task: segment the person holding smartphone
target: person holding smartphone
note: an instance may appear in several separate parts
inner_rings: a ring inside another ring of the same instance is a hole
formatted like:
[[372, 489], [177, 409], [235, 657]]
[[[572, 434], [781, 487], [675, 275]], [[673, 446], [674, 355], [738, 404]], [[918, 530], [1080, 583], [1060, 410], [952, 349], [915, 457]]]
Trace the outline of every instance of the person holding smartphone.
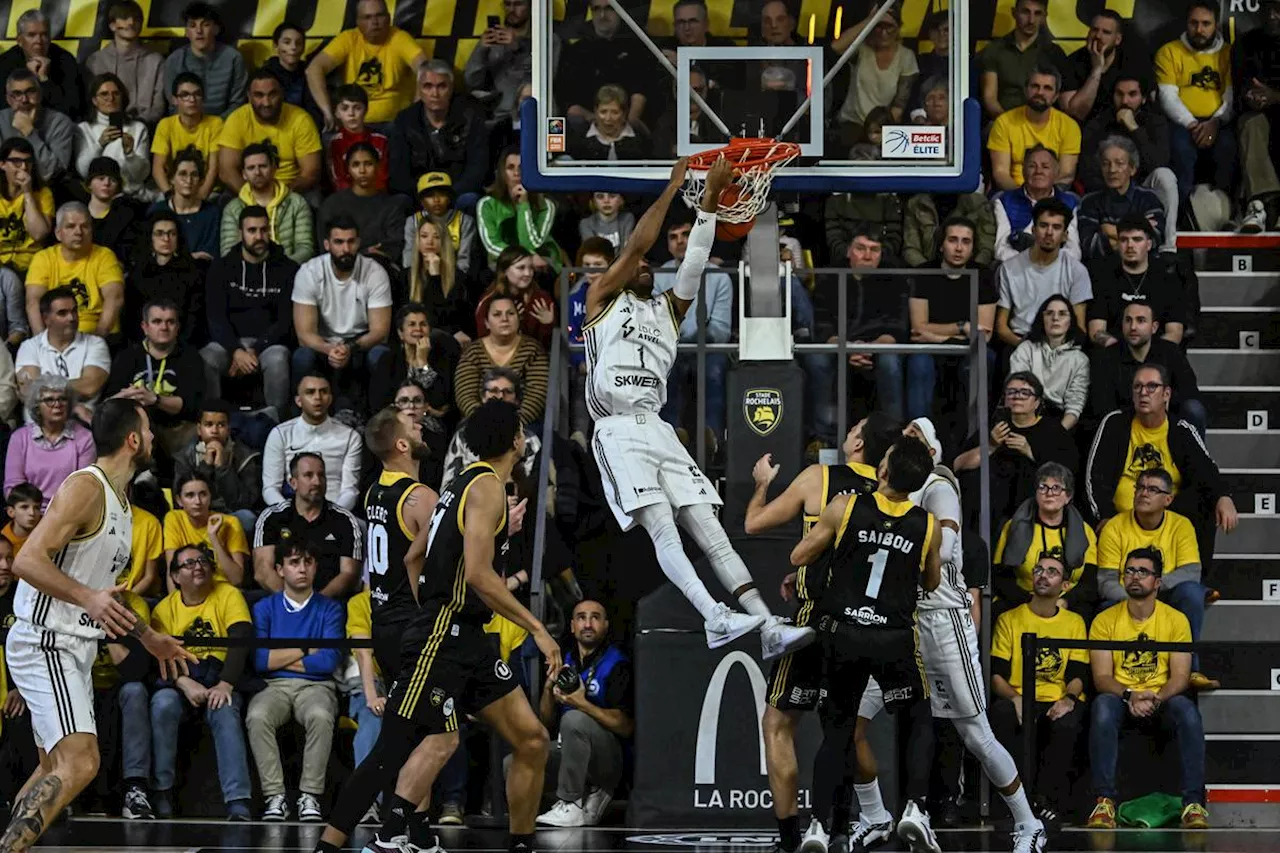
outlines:
[[151, 173], [150, 134], [145, 124], [128, 116], [130, 101], [128, 90], [117, 75], [107, 72], [93, 78], [89, 87], [91, 108], [89, 119], [78, 124], [75, 145], [75, 166], [77, 174], [87, 178], [91, 162], [98, 157], [108, 157], [119, 164], [123, 194], [143, 200], [154, 200], [160, 197], [158, 191], [147, 183]]
[[[487, 91], [488, 97], [481, 96], [482, 100], [490, 104], [494, 118], [505, 118], [513, 115], [518, 108], [520, 87], [532, 74], [531, 0], [504, 0], [505, 17], [500, 23], [497, 16], [489, 16], [486, 29], [481, 35], [480, 41], [466, 63], [463, 74], [467, 90], [474, 94]], [[560, 53], [561, 41], [553, 32], [550, 68], [554, 73]]]

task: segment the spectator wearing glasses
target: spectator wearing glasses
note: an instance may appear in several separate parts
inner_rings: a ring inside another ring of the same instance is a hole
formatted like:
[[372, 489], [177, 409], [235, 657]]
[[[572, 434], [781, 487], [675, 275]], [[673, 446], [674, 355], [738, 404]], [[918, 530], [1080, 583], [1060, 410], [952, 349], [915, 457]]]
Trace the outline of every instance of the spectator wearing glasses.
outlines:
[[[1132, 382], [1132, 408], [1120, 408], [1103, 417], [1090, 451], [1086, 468], [1087, 511], [1095, 523], [1133, 510], [1137, 477], [1147, 469], [1160, 468], [1168, 472], [1173, 484], [1174, 498], [1169, 508], [1190, 519], [1196, 528], [1200, 556], [1205, 564], [1214, 552], [1215, 528], [1229, 534], [1238, 524], [1237, 510], [1216, 464], [1209, 455], [1196, 429], [1186, 420], [1171, 421], [1168, 413], [1171, 396], [1169, 372], [1160, 364], [1144, 364], [1135, 371]], [[1203, 574], [1208, 577], [1208, 565]]]
[[[471, 54], [464, 68], [464, 80], [468, 90], [481, 99], [493, 102], [491, 114], [499, 119], [511, 116], [517, 111], [520, 86], [532, 75], [532, 57], [534, 48], [531, 31], [530, 0], [503, 0], [504, 17], [500, 26], [488, 27], [482, 35], [479, 43]], [[557, 67], [561, 46], [561, 39], [553, 32], [551, 36], [551, 51], [548, 65], [549, 73], [553, 73]]]
[[[1032, 372], [1011, 373], [1005, 382], [1002, 405], [991, 418], [992, 428], [987, 440], [990, 453], [990, 500], [993, 535], [1005, 520], [1013, 516], [1018, 507], [1035, 496], [1039, 467], [1048, 462], [1056, 462], [1073, 472], [1079, 460], [1074, 441], [1058, 419], [1044, 416], [1044, 390], [1040, 381]], [[959, 475], [962, 492], [973, 496], [979, 493], [980, 451], [977, 435], [970, 437], [964, 449], [955, 460], [953, 469]], [[968, 504], [973, 507], [977, 501], [969, 500]]]
[[89, 84], [90, 102], [89, 118], [79, 123], [76, 145], [76, 172], [82, 175], [89, 175], [89, 164], [98, 157], [109, 157], [120, 166], [124, 192], [128, 196], [149, 201], [154, 199], [154, 192], [144, 185], [151, 172], [150, 143], [150, 131], [141, 120], [129, 117], [129, 94], [122, 81], [112, 72], [96, 75]]
[[154, 769], [153, 805], [156, 818], [174, 818], [180, 726], [184, 719], [200, 717], [211, 732], [218, 761], [218, 773], [228, 820], [249, 821], [251, 789], [245, 733], [242, 721], [243, 696], [237, 689], [250, 652], [249, 647], [223, 648], [200, 647], [194, 638], [202, 634], [242, 639], [254, 637], [254, 623], [240, 590], [216, 579], [213, 554], [204, 546], [192, 544], [178, 548], [169, 561], [170, 594], [157, 604], [152, 614], [151, 627], [162, 633], [193, 638], [187, 647], [200, 661], [190, 666], [187, 674], [170, 681], [159, 681], [150, 703]]
[[0, 78], [22, 68], [30, 71], [38, 81], [44, 102], [51, 108], [71, 117], [80, 117], [85, 104], [81, 73], [74, 55], [51, 41], [51, 23], [45, 13], [37, 7], [23, 13], [16, 21], [17, 44], [0, 56]]
[[54, 220], [54, 205], [52, 192], [41, 179], [35, 151], [30, 140], [20, 137], [11, 137], [0, 143], [0, 216], [7, 224], [0, 232], [0, 263], [10, 267], [24, 277], [34, 255], [41, 247], [45, 238], [51, 233]]
[[1094, 351], [1091, 375], [1092, 390], [1090, 407], [1095, 417], [1101, 418], [1114, 409], [1126, 408], [1132, 405], [1134, 391], [1133, 380], [1138, 368], [1148, 365], [1158, 365], [1165, 371], [1171, 391], [1170, 404], [1179, 417], [1185, 419], [1203, 436], [1207, 426], [1207, 413], [1201, 401], [1196, 376], [1186, 355], [1178, 344], [1157, 335], [1161, 325], [1154, 320], [1154, 308], [1150, 303], [1135, 299], [1124, 308], [1122, 324], [1123, 341]]
[[[207, 341], [207, 319], [204, 305], [205, 291], [205, 273], [188, 251], [185, 243], [182, 225], [177, 215], [165, 209], [159, 209], [152, 213], [142, 226], [132, 268], [127, 280], [124, 316], [127, 321], [142, 319], [145, 327], [144, 307], [150, 302], [158, 300], [170, 301], [177, 306], [181, 341], [187, 345], [199, 345]], [[126, 321], [124, 331], [127, 340], [139, 342], [145, 338], [145, 328], [133, 327]]]
[[225, 118], [245, 101], [247, 77], [243, 58], [236, 48], [219, 42], [218, 38], [222, 31], [220, 16], [211, 4], [204, 2], [193, 2], [182, 11], [187, 43], [170, 54], [164, 61], [165, 89], [176, 91], [176, 81], [183, 72], [190, 72], [204, 82], [204, 106], [209, 113]]
[[336, 69], [342, 68], [341, 83], [360, 85], [369, 95], [367, 121], [374, 125], [389, 125], [400, 111], [413, 103], [414, 76], [427, 61], [426, 54], [410, 34], [393, 25], [385, 0], [361, 0], [356, 5], [356, 28], [344, 30], [310, 61], [306, 74], [308, 88], [324, 119], [324, 131], [331, 132], [338, 128], [328, 90], [327, 76]]
[[134, 0], [114, 0], [108, 8], [107, 21], [113, 38], [110, 43], [88, 56], [84, 63], [85, 71], [91, 75], [113, 73], [122, 81], [131, 106], [127, 110], [130, 116], [154, 126], [166, 115], [165, 88], [163, 84], [163, 56], [140, 44], [140, 37], [145, 21], [141, 6]]
[[100, 336], [80, 332], [76, 292], [67, 287], [56, 287], [38, 296], [38, 307], [42, 331], [20, 345], [15, 362], [19, 387], [25, 394], [28, 385], [39, 376], [48, 375], [63, 378], [75, 393], [76, 399], [69, 414], [73, 414], [86, 424], [91, 421], [93, 409], [109, 375], [111, 363], [108, 347]]
[[152, 205], [148, 212], [150, 217], [160, 213], [171, 214], [179, 224], [183, 243], [193, 260], [201, 262], [201, 269], [205, 270], [211, 261], [220, 254], [219, 247], [221, 211], [217, 205], [204, 199], [201, 194], [206, 175], [206, 161], [199, 151], [189, 147], [177, 153], [172, 162], [171, 187], [164, 198]]
[[7, 74], [5, 79], [7, 108], [0, 111], [0, 141], [23, 137], [32, 146], [40, 174], [46, 183], [53, 186], [61, 185], [69, 176], [72, 165], [76, 130], [75, 123], [65, 114], [43, 103], [39, 78], [26, 68], [20, 68]]
[[1089, 681], [1089, 651], [1082, 649], [1059, 649], [1037, 661], [1035, 687], [1029, 694], [1022, 680], [1021, 635], [1031, 632], [1039, 637], [1067, 640], [1086, 640], [1086, 625], [1081, 615], [1059, 606], [1070, 573], [1060, 555], [1041, 553], [1031, 569], [1032, 589], [1023, 603], [998, 617], [993, 636], [991, 656], [991, 679], [992, 699], [988, 714], [995, 737], [1023, 767], [1021, 729], [1029, 714], [1039, 718], [1037, 752], [1041, 772], [1036, 775], [1040, 804], [1065, 803], [1070, 792], [1069, 777], [1080, 729], [1085, 719], [1084, 690]]
[[43, 510], [61, 484], [70, 474], [93, 463], [98, 456], [89, 427], [71, 417], [76, 401], [75, 391], [67, 379], [56, 375], [39, 375], [28, 382], [25, 389], [25, 411], [27, 423], [10, 435], [4, 465], [4, 490], [7, 495], [16, 484], [29, 483], [39, 489], [43, 497]]
[[204, 83], [200, 76], [191, 72], [182, 72], [175, 77], [171, 85], [172, 103], [175, 113], [160, 120], [151, 144], [152, 178], [162, 193], [168, 193], [175, 185], [169, 170], [180, 152], [193, 149], [201, 155], [203, 162], [201, 180], [196, 194], [200, 200], [208, 199], [217, 184], [218, 176], [218, 140], [224, 121], [219, 115], [204, 113]]
[[1004, 526], [996, 546], [992, 582], [996, 600], [993, 611], [996, 618], [1008, 609], [1032, 601], [1035, 578], [1033, 570], [1041, 558], [1050, 556], [1060, 561], [1065, 572], [1058, 592], [1065, 607], [1087, 616], [1091, 614], [1093, 601], [1096, 596], [1097, 544], [1096, 534], [1073, 503], [1075, 478], [1071, 471], [1059, 463], [1049, 461], [1037, 470], [1034, 500], [1025, 501]]
[[[480, 397], [473, 409], [490, 400], [501, 400], [517, 406], [522, 406], [525, 389], [523, 379], [512, 368], [494, 367], [484, 371]], [[480, 459], [467, 444], [465, 437], [467, 420], [463, 419], [453, 436], [445, 456], [444, 469], [440, 490], [446, 489], [454, 477], [468, 466]], [[527, 479], [532, 475], [541, 445], [541, 437], [526, 426], [524, 430], [524, 453], [513, 470], [513, 477]]]
[[[1207, 588], [1201, 583], [1202, 565], [1194, 527], [1188, 518], [1169, 510], [1174, 494], [1173, 479], [1166, 470], [1152, 467], [1138, 475], [1134, 486], [1133, 511], [1114, 516], [1101, 530], [1098, 551], [1098, 589], [1105, 608], [1125, 599], [1125, 580], [1120, 571], [1125, 556], [1143, 548], [1150, 548], [1161, 554], [1165, 568], [1158, 596], [1160, 600], [1173, 606], [1187, 617], [1193, 640], [1199, 639], [1205, 611]], [[1220, 686], [1198, 671], [1198, 655], [1193, 654], [1191, 679], [1192, 687], [1198, 690]]]
[[[1186, 694], [1190, 686], [1191, 654], [1187, 652], [1133, 653], [1121, 650], [1090, 650], [1090, 659], [1094, 693], [1089, 734], [1089, 753], [1096, 803], [1087, 823], [1090, 829], [1115, 829], [1116, 821], [1118, 742], [1123, 730], [1137, 727], [1148, 732], [1153, 722], [1176, 738], [1182, 771], [1183, 807], [1181, 822], [1183, 829], [1206, 829], [1208, 825], [1204, 786], [1205, 744], [1202, 716], [1194, 700]], [[1099, 641], [1191, 642], [1191, 633], [1187, 618], [1173, 607], [1159, 600], [1164, 564], [1160, 551], [1143, 547], [1126, 555], [1124, 562], [1124, 586], [1126, 599], [1103, 612], [1092, 623], [1089, 639]]]
[[[428, 450], [427, 456], [418, 462], [418, 481], [434, 489], [438, 487], [442, 476], [444, 458], [456, 418], [450, 417], [445, 420], [433, 413], [439, 410], [432, 407], [428, 402], [429, 397], [435, 398], [413, 379], [404, 379], [394, 391], [392, 405], [421, 425], [422, 440]], [[366, 458], [366, 471], [369, 462]]]

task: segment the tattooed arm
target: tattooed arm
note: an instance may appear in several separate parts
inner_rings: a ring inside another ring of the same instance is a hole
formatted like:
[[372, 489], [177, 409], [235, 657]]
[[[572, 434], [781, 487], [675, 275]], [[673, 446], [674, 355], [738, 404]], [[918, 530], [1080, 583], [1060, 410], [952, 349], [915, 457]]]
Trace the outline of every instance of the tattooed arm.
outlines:
[[428, 542], [428, 531], [431, 517], [435, 509], [438, 499], [437, 493], [429, 487], [419, 484], [411, 489], [405, 499], [403, 514], [405, 523], [413, 539], [405, 557], [405, 567], [412, 591], [416, 600], [419, 578], [423, 569]]

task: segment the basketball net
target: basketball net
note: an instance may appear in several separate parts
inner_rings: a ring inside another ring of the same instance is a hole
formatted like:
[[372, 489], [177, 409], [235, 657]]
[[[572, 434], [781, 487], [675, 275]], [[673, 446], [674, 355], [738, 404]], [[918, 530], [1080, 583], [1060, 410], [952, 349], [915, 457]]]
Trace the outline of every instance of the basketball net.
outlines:
[[801, 150], [799, 145], [766, 138], [734, 138], [728, 146], [695, 154], [690, 157], [682, 194], [687, 206], [697, 209], [701, 202], [709, 169], [722, 156], [734, 166], [734, 182], [724, 190], [718, 202], [717, 219], [730, 223], [748, 223], [755, 219], [768, 204], [772, 181], [777, 170], [796, 159]]

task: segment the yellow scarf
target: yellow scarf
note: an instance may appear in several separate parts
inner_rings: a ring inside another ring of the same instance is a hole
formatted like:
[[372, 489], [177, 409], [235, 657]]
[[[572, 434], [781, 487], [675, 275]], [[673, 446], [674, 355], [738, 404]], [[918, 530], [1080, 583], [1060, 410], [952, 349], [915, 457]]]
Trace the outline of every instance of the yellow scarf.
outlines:
[[[273, 242], [279, 242], [276, 238], [276, 213], [280, 205], [289, 193], [289, 187], [282, 182], [277, 181], [275, 185], [275, 191], [273, 196], [266, 206], [269, 218], [270, 238]], [[259, 204], [250, 185], [245, 182], [239, 193], [239, 198], [247, 206], [254, 206]]]

